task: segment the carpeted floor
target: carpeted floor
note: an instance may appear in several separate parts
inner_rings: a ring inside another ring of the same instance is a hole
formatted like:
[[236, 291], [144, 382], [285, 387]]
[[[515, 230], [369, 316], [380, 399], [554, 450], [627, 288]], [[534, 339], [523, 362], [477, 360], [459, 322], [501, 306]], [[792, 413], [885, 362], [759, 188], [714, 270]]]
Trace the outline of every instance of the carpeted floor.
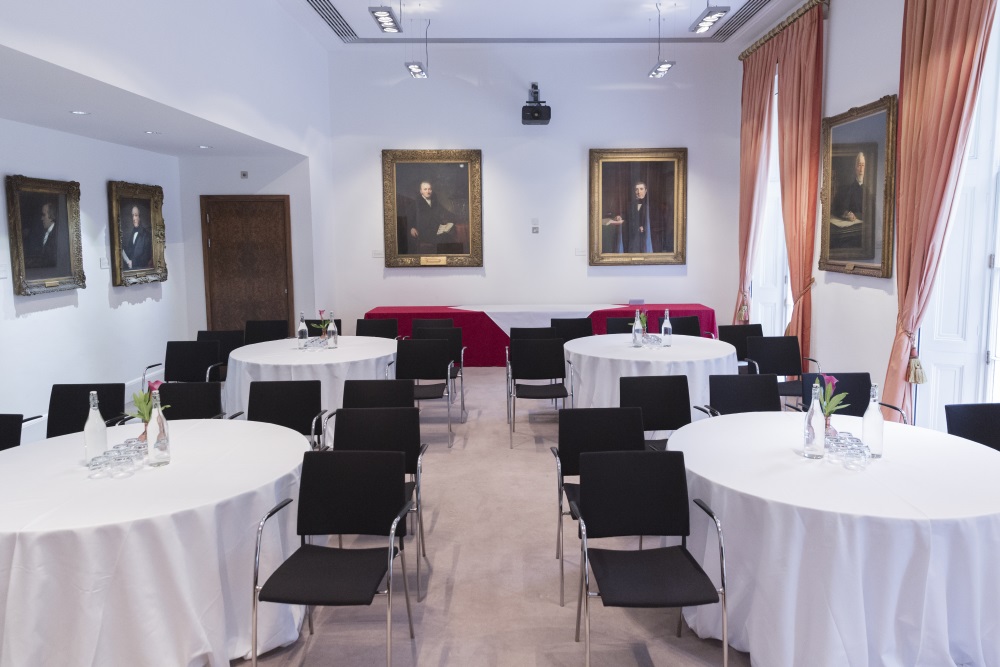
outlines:
[[[402, 585], [393, 599], [393, 664], [400, 667], [411, 665], [502, 666], [578, 666], [584, 663], [584, 645], [574, 641], [579, 579], [579, 541], [570, 519], [566, 519], [566, 606], [559, 607], [559, 562], [555, 557], [556, 480], [554, 459], [548, 448], [556, 444], [556, 414], [549, 402], [520, 401], [513, 449], [509, 448], [503, 368], [466, 368], [467, 424], [455, 423], [454, 448], [448, 449], [445, 406], [442, 401], [424, 402], [421, 416], [422, 440], [430, 445], [424, 460], [424, 499], [428, 558], [420, 566], [425, 599], [415, 601], [415, 549], [406, 549], [415, 639], [408, 638]], [[682, 667], [722, 664], [721, 641], [698, 639], [685, 625], [681, 638], [676, 637], [677, 610], [604, 608], [597, 599], [592, 605], [592, 665], [617, 667], [663, 665]], [[336, 665], [344, 667], [376, 665], [385, 663], [385, 599], [377, 597], [372, 607], [316, 608], [314, 636], [304, 627], [297, 643], [264, 655], [258, 663], [267, 667]], [[730, 664], [737, 667], [750, 665], [749, 655], [730, 649]], [[232, 666], [249, 666], [249, 661], [235, 660]]]

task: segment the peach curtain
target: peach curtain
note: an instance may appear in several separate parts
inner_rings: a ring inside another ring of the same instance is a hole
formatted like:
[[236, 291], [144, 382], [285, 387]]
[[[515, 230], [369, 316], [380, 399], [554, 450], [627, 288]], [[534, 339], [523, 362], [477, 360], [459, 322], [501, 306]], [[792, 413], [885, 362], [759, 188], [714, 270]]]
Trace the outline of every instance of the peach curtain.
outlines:
[[766, 150], [775, 72], [775, 41], [771, 40], [746, 59], [743, 65], [740, 152], [739, 254], [740, 283], [733, 324], [748, 323], [751, 301], [750, 288], [753, 260], [760, 234], [759, 220], [762, 214], [763, 187], [766, 176]]
[[979, 86], [988, 38], [996, 8], [996, 0], [962, 0], [954, 3], [935, 0], [905, 0], [899, 91], [897, 194], [897, 268], [898, 316], [882, 399], [912, 414], [912, 387], [905, 381], [911, 347], [915, 347], [915, 334], [923, 318], [938, 269], [959, 180]]
[[757, 198], [761, 193], [758, 183], [763, 143], [766, 139], [775, 68], [777, 72], [778, 104], [778, 155], [785, 233], [794, 302], [792, 316], [786, 334], [798, 336], [802, 355], [808, 357], [810, 348], [812, 269], [813, 265], [822, 109], [822, 55], [823, 51], [822, 6], [817, 5], [803, 14], [744, 60], [743, 103], [741, 137], [740, 229], [740, 283], [734, 322], [745, 320], [749, 307], [749, 287], [758, 209]]

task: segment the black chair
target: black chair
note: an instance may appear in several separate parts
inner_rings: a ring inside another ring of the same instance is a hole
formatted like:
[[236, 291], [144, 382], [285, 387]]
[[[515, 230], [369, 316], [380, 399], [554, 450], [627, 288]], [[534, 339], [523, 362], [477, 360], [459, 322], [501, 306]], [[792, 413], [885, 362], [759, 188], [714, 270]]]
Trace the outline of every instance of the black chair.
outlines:
[[[444, 399], [447, 405], [448, 437], [449, 447], [453, 446], [453, 438], [451, 414], [451, 370], [453, 365], [449, 343], [446, 339], [404, 339], [397, 342], [396, 360], [387, 364], [386, 375], [388, 379], [390, 369], [394, 364], [396, 379], [415, 380], [414, 397], [417, 402], [425, 400]], [[426, 384], [420, 384], [420, 380], [431, 381]]]
[[374, 408], [413, 407], [415, 402], [414, 393], [414, 381], [409, 379], [385, 379], [381, 380], [344, 380], [343, 408]]
[[398, 321], [395, 319], [358, 319], [356, 325], [356, 336], [379, 337], [393, 339], [398, 339]]
[[[755, 373], [772, 374], [786, 377], [786, 380], [779, 382], [779, 395], [783, 397], [800, 397], [803, 390], [801, 377], [803, 370], [803, 358], [816, 363], [817, 371], [821, 372], [819, 362], [812, 358], [802, 357], [797, 336], [752, 336], [747, 338], [747, 355], [746, 360], [753, 368]], [[787, 376], [798, 376], [797, 380], [787, 380]]]
[[221, 382], [188, 382], [176, 383], [164, 383], [159, 386], [161, 404], [170, 408], [164, 414], [169, 420], [225, 418], [225, 414], [222, 406], [222, 387]]
[[289, 324], [287, 319], [280, 320], [247, 320], [245, 326], [244, 332], [245, 336], [245, 344], [247, 345], [274, 340], [280, 340], [290, 337]]
[[[467, 348], [463, 344], [462, 328], [452, 327], [442, 327], [438, 326], [428, 327], [424, 326], [419, 328], [413, 327], [411, 339], [443, 339], [448, 341], [451, 357], [453, 363], [450, 374], [452, 384], [451, 389], [452, 403], [456, 399], [456, 394], [460, 394], [460, 420], [463, 424], [467, 418], [464, 396], [464, 353]], [[460, 392], [455, 392], [454, 383], [457, 379], [460, 386]]]
[[41, 415], [24, 418], [22, 414], [0, 414], [0, 451], [19, 446], [21, 438], [22, 425], [27, 422], [41, 418]]
[[[371, 605], [376, 594], [387, 595], [386, 636], [386, 666], [391, 667], [391, 640], [393, 561], [399, 554], [409, 623], [410, 637], [414, 638], [404, 555], [405, 517], [412, 504], [406, 500], [405, 479], [405, 455], [399, 452], [322, 451], [305, 453], [300, 478], [297, 529], [302, 545], [260, 585], [260, 561], [262, 536], [267, 520], [293, 501], [287, 498], [267, 512], [258, 525], [254, 563], [251, 651], [252, 667], [257, 666], [257, 623], [259, 602], [307, 605], [310, 635], [313, 631], [311, 607]], [[310, 536], [346, 535], [387, 536], [388, 546], [346, 549], [309, 544]], [[385, 591], [378, 588], [384, 579]]]
[[421, 600], [420, 567], [420, 556], [426, 557], [422, 496], [422, 477], [423, 457], [427, 450], [427, 445], [420, 442], [419, 409], [412, 407], [365, 408], [344, 408], [336, 412], [333, 436], [333, 451], [399, 451], [405, 453], [406, 473], [411, 478], [406, 483], [406, 498], [414, 502], [411, 512], [416, 515], [417, 523], [416, 537], [417, 559], [417, 599]]
[[[619, 402], [620, 407], [639, 407], [642, 411], [643, 431], [674, 431], [691, 422], [691, 410], [688, 380], [686, 375], [650, 376], [620, 377], [619, 382], [620, 397]], [[666, 448], [667, 438], [646, 440], [647, 448], [661, 451]]]
[[[516, 418], [516, 402], [517, 398], [540, 400], [562, 400], [564, 409], [566, 400], [570, 398], [572, 407], [573, 387], [572, 366], [564, 357], [563, 347], [564, 343], [559, 337], [546, 339], [512, 339], [506, 366], [507, 388], [507, 399], [510, 445], [512, 449]], [[567, 366], [570, 367], [570, 381], [568, 389], [566, 384]], [[542, 380], [547, 381], [542, 384], [534, 383]], [[523, 379], [529, 382], [518, 382]]]
[[511, 327], [509, 336], [510, 340], [521, 339], [559, 338], [555, 328], [551, 327]]
[[[634, 317], [608, 317], [606, 320], [606, 334], [631, 334], [634, 322]], [[647, 332], [658, 335], [660, 332], [659, 321], [655, 316], [647, 315]], [[672, 332], [677, 333], [676, 328]]]
[[[305, 321], [307, 326], [308, 336], [312, 337], [321, 335], [323, 331], [321, 327], [323, 320], [313, 319], [306, 319]], [[337, 318], [333, 320], [337, 330], [338, 336], [343, 334], [342, 333], [341, 319]]]
[[415, 332], [417, 329], [426, 328], [454, 328], [454, 322], [453, 318], [414, 318], [411, 322], [411, 332]]
[[564, 342], [572, 340], [577, 338], [586, 337], [594, 335], [592, 321], [587, 317], [582, 318], [550, 318], [551, 327], [555, 329], [557, 338], [561, 338]]
[[[640, 408], [585, 408], [570, 410], [559, 410], [558, 447], [549, 448], [556, 460], [556, 470], [558, 505], [557, 520], [557, 557], [560, 561], [560, 605], [564, 606], [564, 556], [563, 517], [568, 515], [577, 520], [578, 515], [569, 509], [571, 502], [579, 500], [579, 484], [565, 482], [565, 478], [579, 476], [579, 457], [583, 452], [606, 451], [640, 451], [644, 449], [642, 414]], [[563, 501], [564, 495], [568, 503], [564, 506]]]
[[766, 375], [709, 375], [710, 406], [694, 406], [696, 409], [712, 416], [747, 412], [782, 411], [781, 397], [778, 392], [777, 376], [771, 374]]
[[744, 374], [750, 373], [750, 369], [746, 361], [747, 355], [747, 338], [753, 336], [763, 336], [762, 324], [747, 324], [745, 325], [718, 325], [718, 339], [731, 344], [736, 348], [736, 356], [739, 363], [739, 373]]
[[247, 420], [265, 422], [287, 427], [300, 433], [307, 437], [312, 448], [316, 451], [322, 447], [323, 432], [317, 429], [326, 410], [321, 407], [321, 380], [286, 380], [284, 381], [254, 381], [250, 383], [247, 410]]
[[[702, 337], [703, 335], [701, 328], [700, 321], [697, 316], [686, 316], [682, 317], [671, 317], [670, 319], [672, 334], [696, 337]], [[653, 333], [659, 333], [658, 330]]]
[[219, 360], [223, 365], [220, 369], [220, 380], [225, 381], [229, 356], [232, 351], [244, 345], [245, 335], [243, 330], [217, 330], [213, 331], [205, 330], [198, 330], [196, 340], [201, 341], [217, 341], [219, 344]]
[[980, 443], [996, 450], [1000, 450], [1000, 403], [981, 403], [979, 404], [957, 404], [945, 405], [947, 433]]
[[[586, 666], [590, 664], [590, 597], [600, 596], [604, 607], [649, 608], [676, 608], [721, 603], [723, 664], [728, 665], [728, 622], [726, 602], [726, 563], [721, 522], [703, 500], [696, 498], [692, 501], [708, 515], [716, 529], [719, 548], [720, 586], [716, 586], [685, 546], [690, 530], [690, 511], [683, 452], [647, 452], [599, 452], [582, 454], [580, 458], [580, 501], [572, 504], [579, 517], [581, 540], [581, 577], [575, 640], [580, 641], [580, 623], [583, 616], [586, 648]], [[592, 539], [640, 536], [639, 550], [590, 547]], [[642, 549], [642, 536], [681, 537], [681, 545]], [[679, 615], [676, 635], [681, 635], [682, 619]], [[595, 583], [599, 592], [592, 592]]]
[[[869, 373], [835, 373], [822, 374], [816, 373], [802, 373], [802, 410], [807, 411], [811, 402], [811, 393], [814, 382], [819, 379], [821, 386], [825, 388], [824, 375], [835, 377], [837, 381], [834, 393], [848, 392], [844, 403], [850, 404], [836, 413], [851, 416], [863, 416], [869, 404], [872, 384]], [[878, 404], [899, 413], [904, 424], [908, 424], [907, 414], [897, 406], [881, 402]]]
[[213, 372], [216, 377], [221, 377], [220, 367], [226, 362], [220, 362], [220, 344], [216, 341], [167, 341], [164, 362], [164, 382], [207, 382], [212, 380]]
[[92, 390], [97, 392], [100, 413], [108, 424], [116, 423], [124, 417], [125, 383], [114, 383], [94, 384], [84, 383], [82, 384], [54, 384], [51, 389], [48, 409], [46, 437], [50, 438], [70, 433], [82, 432], [90, 410], [89, 395]]

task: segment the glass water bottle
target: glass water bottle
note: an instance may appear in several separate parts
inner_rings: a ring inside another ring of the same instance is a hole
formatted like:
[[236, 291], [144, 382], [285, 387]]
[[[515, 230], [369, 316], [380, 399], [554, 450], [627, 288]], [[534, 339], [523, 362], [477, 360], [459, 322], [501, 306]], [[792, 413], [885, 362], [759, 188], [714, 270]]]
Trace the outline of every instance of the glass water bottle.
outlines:
[[812, 386], [811, 402], [805, 417], [804, 430], [803, 454], [806, 458], [815, 459], [822, 459], [825, 453], [825, 421], [820, 402], [820, 386], [818, 382]]
[[639, 309], [635, 309], [635, 316], [632, 329], [632, 347], [642, 347], [643, 330], [641, 322]]
[[97, 391], [91, 391], [89, 395], [90, 410], [84, 426], [84, 438], [85, 450], [84, 462], [87, 466], [93, 457], [103, 454], [108, 449], [107, 428], [99, 409]]
[[664, 316], [661, 327], [661, 345], [668, 348], [672, 343], [672, 325], [669, 318], [669, 310], [664, 310]]
[[158, 390], [153, 390], [152, 395], [152, 406], [147, 434], [148, 457], [149, 465], [153, 467], [159, 467], [170, 463], [170, 447], [168, 425], [162, 409]]
[[863, 416], [862, 429], [862, 441], [868, 447], [871, 459], [878, 459], [882, 457], [883, 449], [884, 418], [879, 404], [877, 392], [877, 384], [872, 384], [869, 405]]
[[339, 337], [337, 328], [331, 310], [326, 311], [330, 314], [329, 321], [327, 328], [328, 347], [333, 348], [338, 348], [338, 341]]
[[297, 342], [300, 349], [304, 348], [308, 338], [308, 329], [305, 321], [304, 312], [300, 312], [300, 318], [296, 333]]

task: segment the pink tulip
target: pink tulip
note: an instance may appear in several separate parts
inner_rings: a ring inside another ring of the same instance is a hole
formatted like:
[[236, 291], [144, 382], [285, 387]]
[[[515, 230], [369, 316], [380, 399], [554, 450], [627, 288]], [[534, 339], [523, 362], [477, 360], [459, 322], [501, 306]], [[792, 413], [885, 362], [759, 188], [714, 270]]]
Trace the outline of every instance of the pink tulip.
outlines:
[[158, 389], [163, 383], [163, 381], [149, 381], [148, 384], [148, 390], [151, 392]]
[[828, 388], [829, 395], [832, 395], [836, 388], [837, 380], [835, 376], [829, 375], [822, 375], [824, 383]]
[[325, 309], [321, 309], [317, 312], [319, 312], [319, 319], [321, 320], [325, 319], [324, 318]]

